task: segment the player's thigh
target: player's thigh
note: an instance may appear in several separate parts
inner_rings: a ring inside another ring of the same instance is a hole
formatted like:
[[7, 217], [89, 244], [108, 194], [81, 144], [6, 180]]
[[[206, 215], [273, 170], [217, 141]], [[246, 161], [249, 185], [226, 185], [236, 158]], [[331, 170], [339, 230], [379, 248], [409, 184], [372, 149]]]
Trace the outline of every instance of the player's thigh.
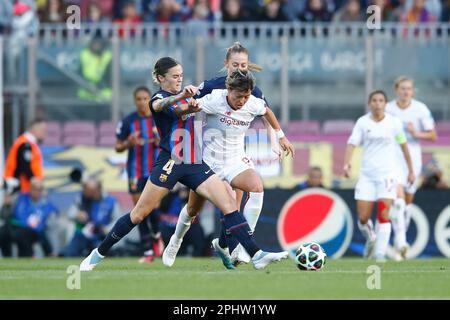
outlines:
[[238, 189], [242, 190], [246, 192], [263, 192], [263, 184], [261, 179], [258, 173], [253, 169], [249, 168], [242, 172], [237, 175], [231, 182], [231, 186]]
[[215, 174], [211, 176], [201, 184], [198, 187], [195, 191], [200, 195], [204, 197], [209, 200], [225, 214], [227, 214], [237, 210], [235, 199], [230, 195], [225, 184], [218, 175]]
[[147, 216], [156, 208], [157, 208], [162, 198], [168, 193], [169, 189], [167, 188], [156, 185], [149, 179], [147, 182], [145, 187], [137, 203], [131, 212], [131, 219], [134, 224], [140, 223], [143, 219]]
[[206, 199], [192, 190], [190, 190], [188, 202], [187, 207], [188, 215], [192, 217], [193, 217], [200, 213], [206, 201]]
[[413, 203], [415, 195], [415, 193], [411, 193], [405, 192], [405, 200], [406, 204], [410, 204]]

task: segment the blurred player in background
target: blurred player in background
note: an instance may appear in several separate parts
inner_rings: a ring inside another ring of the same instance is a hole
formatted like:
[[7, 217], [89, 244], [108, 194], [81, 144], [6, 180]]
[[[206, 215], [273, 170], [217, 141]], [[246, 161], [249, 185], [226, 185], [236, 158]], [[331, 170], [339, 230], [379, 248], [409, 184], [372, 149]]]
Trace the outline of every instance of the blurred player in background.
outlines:
[[[276, 131], [280, 146], [288, 154], [294, 154], [294, 149], [283, 133], [276, 117], [267, 105], [265, 101], [252, 95], [256, 80], [250, 71], [242, 71], [238, 69], [226, 77], [226, 89], [217, 89], [197, 100], [201, 107], [204, 116], [203, 135], [203, 159], [221, 178], [228, 183], [227, 187], [231, 190], [230, 186], [249, 193], [263, 194], [263, 183], [259, 175], [255, 170], [253, 162], [245, 152], [245, 133], [256, 116], [263, 116]], [[182, 210], [182, 215], [178, 220], [176, 230], [163, 255], [163, 263], [168, 266], [172, 266], [183, 238], [195, 216], [186, 215]], [[212, 241], [213, 247], [222, 259], [226, 268], [231, 269], [235, 268], [232, 262], [230, 255], [239, 243], [227, 243], [224, 227], [222, 226], [220, 238]], [[205, 199], [194, 193], [190, 193], [188, 206], [195, 208], [203, 206]], [[253, 232], [257, 220], [247, 220]], [[261, 210], [262, 200], [256, 209]]]
[[[247, 71], [247, 70], [260, 72], [263, 68], [249, 61], [249, 52], [243, 45], [236, 41], [231, 47], [227, 48], [223, 70], [227, 70], [227, 75], [207, 80], [200, 84], [195, 98], [198, 99], [210, 94], [214, 89], [226, 89], [226, 78], [236, 70]], [[254, 186], [255, 191], [248, 193], [244, 204], [243, 213], [252, 231], [254, 231], [260, 214], [262, 209], [264, 193], [263, 194], [262, 185]], [[189, 229], [190, 221], [202, 210], [205, 200], [196, 196], [191, 190], [188, 204], [184, 206], [180, 214], [179, 222], [185, 224]], [[242, 246], [238, 245], [232, 257], [233, 263], [237, 264], [241, 262], [248, 263], [249, 259], [248, 255], [242, 248]], [[228, 250], [229, 254], [218, 246], [218, 241], [213, 241], [213, 248], [225, 259], [225, 264], [229, 266], [229, 257], [232, 252]], [[267, 106], [269, 106], [261, 90], [256, 85], [250, 94], [255, 97], [264, 100]], [[235, 188], [237, 207], [240, 209], [244, 191], [237, 187]], [[179, 241], [183, 238], [182, 231], [182, 227], [175, 235]], [[262, 118], [270, 135], [272, 129], [268, 123]], [[175, 256], [169, 259], [175, 259]]]
[[391, 217], [394, 234], [394, 243], [396, 251], [395, 260], [401, 260], [406, 258], [408, 246], [406, 239], [406, 232], [410, 223], [411, 215], [411, 207], [418, 184], [422, 169], [422, 155], [421, 151], [420, 140], [426, 140], [435, 141], [437, 137], [434, 120], [429, 109], [425, 104], [414, 99], [414, 83], [412, 79], [403, 76], [398, 78], [395, 84], [395, 90], [397, 99], [389, 102], [386, 108], [386, 112], [395, 116], [400, 119], [406, 132], [408, 147], [411, 157], [415, 179], [414, 184], [408, 184], [408, 168], [402, 156], [401, 149], [397, 147], [396, 154], [398, 169], [397, 167], [398, 178], [397, 197], [392, 208]]
[[[128, 150], [127, 166], [128, 182], [128, 189], [135, 206], [150, 175], [151, 169], [156, 158], [159, 139], [158, 133], [149, 108], [151, 93], [149, 89], [145, 87], [138, 87], [133, 93], [136, 111], [125, 117], [117, 126], [115, 148], [117, 152], [122, 152]], [[160, 257], [162, 253], [160, 247], [162, 242], [159, 227], [158, 215], [153, 213], [142, 222], [138, 227], [144, 252], [143, 257], [139, 260], [141, 263], [152, 262], [155, 254]]]
[[[363, 156], [360, 176], [355, 189], [355, 196], [359, 220], [357, 225], [366, 239], [366, 245], [364, 251], [364, 256], [371, 259], [373, 255], [377, 261], [384, 262], [391, 231], [391, 224], [389, 218], [390, 207], [396, 196], [396, 145], [399, 144], [408, 168], [407, 182], [413, 183], [415, 179], [405, 134], [400, 120], [393, 116], [385, 113], [387, 99], [384, 91], [373, 91], [369, 97], [369, 104], [370, 112], [358, 119], [349, 138], [345, 155], [344, 175], [349, 178], [352, 158], [355, 147], [359, 145], [363, 145]], [[375, 232], [370, 218], [375, 201], [378, 202], [377, 209], [377, 231]]]
[[160, 85], [160, 90], [150, 99], [150, 107], [161, 138], [160, 147], [160, 153], [138, 202], [131, 212], [122, 216], [116, 223], [103, 242], [84, 259], [80, 266], [80, 271], [91, 271], [104, 257], [112, 246], [119, 241], [155, 209], [162, 199], [176, 183], [180, 182], [209, 200], [224, 213], [225, 225], [230, 234], [227, 240], [234, 237], [241, 243], [252, 258], [252, 263], [256, 269], [262, 269], [272, 262], [287, 258], [288, 252], [269, 253], [261, 251], [253, 239], [251, 231], [243, 215], [237, 210], [235, 201], [222, 181], [202, 159], [199, 126], [194, 122], [195, 114], [201, 110], [197, 102], [192, 97], [197, 93], [197, 87], [191, 86], [181, 87], [183, 78], [183, 68], [177, 61], [169, 57], [159, 58], [153, 69], [154, 80]]

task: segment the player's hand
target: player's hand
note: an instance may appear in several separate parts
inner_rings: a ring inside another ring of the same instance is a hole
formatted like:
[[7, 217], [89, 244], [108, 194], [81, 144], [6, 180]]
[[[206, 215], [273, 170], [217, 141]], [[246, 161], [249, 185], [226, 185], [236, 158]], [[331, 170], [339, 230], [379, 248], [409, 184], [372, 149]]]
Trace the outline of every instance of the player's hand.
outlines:
[[183, 89], [183, 93], [182, 93], [184, 98], [190, 98], [196, 95], [198, 88], [192, 85], [188, 85]]
[[345, 164], [347, 165], [344, 165], [343, 169], [344, 173], [344, 177], [349, 178], [350, 178], [351, 165], [349, 164]]
[[188, 113], [196, 113], [201, 111], [203, 109], [199, 106], [201, 105], [194, 99], [190, 99], [188, 103]]
[[411, 136], [415, 138], [416, 136], [416, 131], [412, 122], [408, 122], [407, 127], [408, 132], [412, 135]]
[[136, 131], [135, 133], [129, 135], [127, 139], [130, 146], [134, 146], [135, 145], [139, 142], [140, 138], [140, 131]]
[[285, 151], [285, 156], [292, 155], [290, 156], [294, 157], [295, 153], [293, 145], [290, 142], [286, 137], [282, 137], [284, 138], [279, 139], [279, 143], [283, 151]]
[[409, 185], [413, 185], [413, 184], [415, 180], [415, 176], [413, 172], [409, 172], [408, 175], [407, 182], [408, 180]]

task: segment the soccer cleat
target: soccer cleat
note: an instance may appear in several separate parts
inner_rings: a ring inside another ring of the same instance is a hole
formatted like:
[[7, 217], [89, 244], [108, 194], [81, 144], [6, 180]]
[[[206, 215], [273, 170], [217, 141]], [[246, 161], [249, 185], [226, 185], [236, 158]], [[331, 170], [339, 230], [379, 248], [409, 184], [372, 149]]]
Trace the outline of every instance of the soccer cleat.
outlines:
[[98, 253], [98, 249], [96, 247], [89, 255], [88, 257], [87, 257], [81, 262], [80, 267], [80, 271], [92, 271], [95, 267], [104, 257]]
[[231, 254], [231, 260], [234, 266], [237, 266], [241, 264], [246, 264], [250, 262], [251, 260], [251, 258], [242, 246], [239, 244], [233, 251]]
[[407, 259], [408, 247], [409, 246], [406, 246], [402, 247], [399, 251], [399, 253], [402, 259], [405, 260]]
[[181, 246], [183, 240], [182, 239], [178, 240], [175, 238], [175, 235], [172, 235], [168, 244], [163, 253], [162, 257], [162, 261], [165, 266], [170, 267], [174, 264], [177, 254]]
[[164, 243], [160, 232], [159, 231], [155, 237], [154, 237], [153, 241], [153, 245], [154, 255], [157, 257], [161, 257], [163, 253], [164, 249]]
[[255, 269], [263, 269], [270, 263], [279, 261], [288, 257], [288, 253], [287, 251], [279, 252], [265, 252], [261, 250], [260, 250], [253, 256], [252, 261]]
[[228, 269], [235, 269], [235, 267], [232, 262], [231, 257], [228, 251], [228, 249], [223, 249], [219, 244], [219, 240], [220, 239], [216, 238], [212, 240], [212, 247], [217, 254], [218, 254], [221, 259], [224, 266]]
[[370, 259], [373, 257], [375, 245], [375, 240], [371, 240], [369, 238], [366, 242], [363, 255], [364, 258]]

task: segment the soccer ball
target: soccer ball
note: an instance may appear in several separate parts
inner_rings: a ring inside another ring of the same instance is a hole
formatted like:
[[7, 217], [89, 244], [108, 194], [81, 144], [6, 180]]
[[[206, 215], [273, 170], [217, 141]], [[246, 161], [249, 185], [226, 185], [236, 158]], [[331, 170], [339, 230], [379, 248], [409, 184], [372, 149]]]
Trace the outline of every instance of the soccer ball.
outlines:
[[297, 250], [295, 256], [295, 260], [297, 267], [301, 270], [317, 270], [315, 271], [321, 270], [324, 266], [326, 262], [326, 254], [323, 248], [317, 243], [311, 242], [312, 243], [307, 243], [300, 246]]

